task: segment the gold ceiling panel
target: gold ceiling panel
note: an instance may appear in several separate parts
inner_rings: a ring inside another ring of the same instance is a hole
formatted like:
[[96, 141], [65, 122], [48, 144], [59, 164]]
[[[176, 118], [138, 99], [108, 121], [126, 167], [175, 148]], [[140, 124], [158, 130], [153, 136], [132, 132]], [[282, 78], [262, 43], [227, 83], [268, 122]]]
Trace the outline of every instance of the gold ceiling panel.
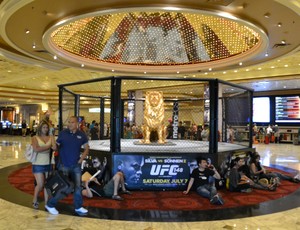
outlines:
[[133, 12], [107, 14], [79, 19], [61, 26], [53, 31], [50, 38], [51, 42], [61, 52], [75, 56], [80, 60], [95, 61], [119, 64], [153, 66], [163, 66], [194, 64], [205, 63], [229, 58], [245, 53], [259, 45], [262, 39], [259, 33], [252, 28], [237, 20], [235, 21], [213, 14], [154, 11], [148, 12], [133, 11]]

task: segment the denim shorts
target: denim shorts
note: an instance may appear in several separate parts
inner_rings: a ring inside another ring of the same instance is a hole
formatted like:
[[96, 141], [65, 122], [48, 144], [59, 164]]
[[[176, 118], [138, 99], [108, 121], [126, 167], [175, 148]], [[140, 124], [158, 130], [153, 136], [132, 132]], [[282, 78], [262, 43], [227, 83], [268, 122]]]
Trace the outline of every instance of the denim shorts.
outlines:
[[35, 173], [43, 173], [47, 172], [52, 171], [50, 163], [49, 165], [32, 165], [32, 172]]

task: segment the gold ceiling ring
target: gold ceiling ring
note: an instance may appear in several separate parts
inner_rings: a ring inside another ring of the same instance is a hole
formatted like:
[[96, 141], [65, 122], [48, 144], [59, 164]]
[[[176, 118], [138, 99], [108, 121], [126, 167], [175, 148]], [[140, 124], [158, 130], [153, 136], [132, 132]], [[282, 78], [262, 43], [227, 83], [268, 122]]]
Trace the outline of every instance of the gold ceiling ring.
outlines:
[[113, 70], [134, 73], [173, 73], [177, 72], [186, 73], [212, 68], [216, 69], [234, 65], [254, 58], [259, 54], [266, 51], [269, 41], [265, 32], [257, 26], [251, 23], [224, 12], [181, 9], [170, 11], [152, 7], [150, 8], [135, 8], [93, 12], [61, 20], [47, 30], [43, 37], [43, 43], [47, 50], [65, 60], [82, 65], [86, 68], [97, 68], [109, 71]]

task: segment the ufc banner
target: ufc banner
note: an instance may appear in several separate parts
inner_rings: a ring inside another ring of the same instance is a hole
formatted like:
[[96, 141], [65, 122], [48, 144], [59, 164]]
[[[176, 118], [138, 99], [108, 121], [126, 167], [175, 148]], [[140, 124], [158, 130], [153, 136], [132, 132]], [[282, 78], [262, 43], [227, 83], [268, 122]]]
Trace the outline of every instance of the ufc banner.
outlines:
[[[122, 171], [125, 177], [125, 182], [128, 189], [163, 190], [176, 190], [185, 189], [189, 179], [189, 177], [193, 169], [197, 167], [197, 163], [195, 157], [195, 155], [177, 156], [172, 155], [168, 156], [167, 154], [159, 155], [145, 154], [141, 155], [137, 154], [127, 155], [115, 154], [113, 157], [114, 166], [113, 167], [113, 172]], [[205, 157], [205, 154], [201, 154], [201, 156]]]

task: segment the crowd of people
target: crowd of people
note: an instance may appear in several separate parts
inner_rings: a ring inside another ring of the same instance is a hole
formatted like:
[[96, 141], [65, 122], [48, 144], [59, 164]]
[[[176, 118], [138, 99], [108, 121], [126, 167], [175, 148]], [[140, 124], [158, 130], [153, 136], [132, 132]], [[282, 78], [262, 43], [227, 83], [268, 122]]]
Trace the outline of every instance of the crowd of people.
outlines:
[[[68, 128], [60, 132], [55, 142], [54, 136], [49, 134], [50, 129], [49, 122], [43, 120], [39, 125], [35, 136], [34, 134], [31, 141], [34, 151], [38, 152], [37, 158], [32, 164], [32, 171], [34, 175], [36, 183], [34, 191], [33, 202], [32, 201], [33, 208], [38, 209], [39, 205], [38, 199], [39, 193], [43, 190], [45, 182], [49, 174], [54, 168], [53, 163], [54, 163], [52, 151], [58, 149], [59, 149], [59, 159], [55, 167], [70, 179], [74, 185], [73, 192], [74, 211], [80, 215], [87, 214], [88, 210], [83, 207], [83, 196], [87, 197], [100, 196], [110, 197], [115, 200], [124, 200], [118, 193], [120, 189], [123, 194], [132, 194], [125, 187], [123, 172], [117, 172], [106, 184], [100, 177], [104, 175], [106, 163], [104, 161], [102, 165], [95, 161], [95, 167], [92, 167], [94, 171], [84, 172], [82, 165], [83, 165], [89, 153], [88, 137], [85, 132], [81, 130], [77, 117], [73, 116], [68, 119]], [[50, 214], [56, 215], [60, 213], [56, 208], [58, 202], [66, 196], [67, 194], [63, 192], [59, 192], [54, 195], [49, 197], [45, 189], [44, 188], [45, 208]], [[90, 178], [83, 180], [84, 173], [90, 173]], [[97, 177], [92, 176], [95, 172], [95, 170], [102, 173]], [[81, 148], [83, 148], [83, 152], [81, 152]]]
[[[36, 182], [32, 204], [35, 209], [39, 208], [38, 197], [43, 188], [46, 178], [53, 168], [52, 151], [59, 149], [59, 159], [55, 167], [70, 178], [74, 185], [73, 192], [73, 202], [75, 212], [79, 214], [87, 214], [88, 210], [83, 207], [83, 197], [91, 198], [94, 197], [108, 197], [112, 199], [120, 201], [124, 199], [120, 194], [132, 194], [126, 189], [125, 182], [125, 177], [126, 169], [130, 166], [123, 166], [115, 175], [107, 177], [107, 159], [105, 158], [102, 163], [98, 158], [93, 159], [92, 163], [93, 167], [87, 167], [87, 157], [89, 153], [88, 137], [86, 133], [82, 128], [77, 117], [73, 116], [68, 119], [68, 128], [60, 132], [56, 141], [53, 135], [50, 134], [51, 127], [49, 122], [45, 119], [37, 126], [36, 134], [32, 136], [32, 145], [34, 150], [38, 153], [36, 161], [32, 163], [32, 171]], [[293, 177], [274, 171], [268, 171], [260, 164], [260, 157], [258, 153], [250, 153], [250, 157], [242, 158], [238, 156], [231, 160], [227, 171], [221, 175], [215, 166], [207, 159], [202, 157], [197, 160], [197, 167], [192, 169], [186, 189], [183, 194], [187, 195], [193, 190], [203, 197], [209, 199], [210, 203], [214, 205], [221, 205], [225, 203], [222, 197], [216, 189], [222, 187], [219, 182], [226, 178], [226, 188], [232, 192], [250, 192], [254, 189], [273, 191], [280, 185], [282, 180], [286, 180], [295, 183], [300, 183], [299, 175]], [[44, 190], [45, 207], [48, 212], [54, 215], [60, 214], [56, 207], [58, 202], [68, 194], [60, 193], [49, 197]], [[98, 126], [97, 122], [92, 121], [92, 129]]]
[[265, 126], [259, 127], [255, 124], [257, 123], [254, 123], [252, 128], [253, 138], [253, 143], [259, 143], [257, 142], [264, 143], [279, 143], [280, 139], [280, 136], [279, 129], [278, 125], [268, 125], [268, 127], [263, 127]]
[[[189, 126], [186, 126], [182, 121], [178, 121], [178, 129], [177, 137], [179, 137], [175, 139], [187, 139], [191, 140], [208, 141], [209, 139], [209, 126], [207, 125], [197, 125], [194, 123]], [[137, 126], [136, 124], [125, 123], [123, 128], [124, 132], [123, 138], [128, 139], [139, 139], [143, 138], [142, 130], [141, 126]], [[173, 139], [173, 122], [169, 121], [168, 125], [166, 127], [166, 139]]]
[[286, 180], [295, 183], [299, 183], [300, 181], [299, 174], [293, 177], [275, 171], [271, 171], [267, 170], [261, 165], [260, 160], [260, 155], [256, 152], [251, 154], [248, 160], [237, 156], [231, 161], [231, 166], [227, 172], [226, 177], [227, 181], [226, 185], [229, 190], [233, 192], [250, 192], [254, 189], [259, 189], [264, 190], [275, 191], [277, 187], [281, 185], [281, 180]]
[[[100, 127], [99, 123], [94, 120], [90, 123], [86, 122], [85, 119], [82, 119], [79, 123], [79, 130], [85, 133], [90, 140], [99, 140], [100, 138]], [[110, 125], [106, 123], [104, 123], [103, 126], [103, 138], [106, 138], [110, 136]]]

